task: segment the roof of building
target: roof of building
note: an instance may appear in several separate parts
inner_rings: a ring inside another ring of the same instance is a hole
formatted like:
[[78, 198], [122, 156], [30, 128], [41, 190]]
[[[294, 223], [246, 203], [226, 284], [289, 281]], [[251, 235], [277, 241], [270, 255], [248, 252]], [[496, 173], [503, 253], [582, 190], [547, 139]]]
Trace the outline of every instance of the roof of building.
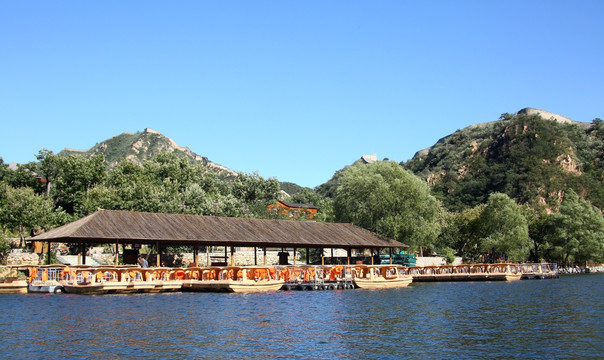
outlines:
[[148, 213], [106, 210], [100, 210], [83, 218], [36, 236], [31, 240], [70, 243], [136, 243], [147, 244], [159, 242], [164, 245], [216, 245], [270, 247], [322, 247], [345, 248], [402, 248], [408, 246], [395, 240], [385, 238], [354, 225], [342, 223], [323, 223], [307, 221], [277, 220], [170, 214]]
[[319, 208], [314, 205], [310, 204], [296, 203], [288, 203], [281, 200], [278, 200], [278, 202], [283, 204], [291, 208], [302, 208], [313, 209], [317, 209]]

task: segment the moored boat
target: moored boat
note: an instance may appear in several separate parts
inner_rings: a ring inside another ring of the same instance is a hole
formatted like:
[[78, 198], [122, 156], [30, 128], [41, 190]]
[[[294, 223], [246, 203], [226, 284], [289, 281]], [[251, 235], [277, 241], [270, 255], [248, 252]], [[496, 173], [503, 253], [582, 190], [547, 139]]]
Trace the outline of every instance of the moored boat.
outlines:
[[50, 265], [48, 266], [33, 267], [29, 268], [28, 288], [27, 291], [31, 293], [60, 293], [64, 291], [64, 289], [61, 281], [65, 273], [65, 268], [70, 269], [63, 265]]
[[240, 292], [248, 293], [255, 292], [267, 292], [279, 290], [284, 285], [284, 280], [280, 278], [275, 268], [268, 266], [240, 267], [234, 266], [221, 267], [198, 268], [188, 271], [188, 278], [184, 280], [183, 288], [192, 291]]
[[412, 282], [413, 278], [409, 275], [405, 275], [398, 271], [397, 265], [358, 265], [353, 268], [354, 280], [355, 285], [360, 288], [374, 289], [385, 288], [406, 287]]
[[507, 263], [500, 263], [496, 264], [488, 265], [488, 280], [499, 281], [516, 281], [521, 279], [522, 275], [522, 271], [521, 267], [517, 264]]

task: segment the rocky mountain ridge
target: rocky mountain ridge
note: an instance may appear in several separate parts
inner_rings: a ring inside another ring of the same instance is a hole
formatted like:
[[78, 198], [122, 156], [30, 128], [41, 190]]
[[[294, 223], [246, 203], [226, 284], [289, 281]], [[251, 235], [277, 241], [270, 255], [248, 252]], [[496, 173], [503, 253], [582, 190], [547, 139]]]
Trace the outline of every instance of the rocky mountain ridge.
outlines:
[[98, 143], [88, 150], [78, 150], [66, 148], [58, 154], [63, 155], [79, 154], [85, 157], [101, 154], [105, 156], [107, 162], [110, 168], [114, 166], [123, 159], [128, 160], [140, 165], [146, 160], [162, 152], [167, 152], [174, 153], [178, 156], [187, 158], [194, 162], [202, 163], [220, 175], [226, 177], [235, 176], [237, 173], [233, 170], [211, 161], [206, 157], [196, 154], [187, 147], [184, 147], [177, 144], [170, 138], [150, 128], [146, 128], [141, 132], [133, 133], [127, 132], [117, 135]]

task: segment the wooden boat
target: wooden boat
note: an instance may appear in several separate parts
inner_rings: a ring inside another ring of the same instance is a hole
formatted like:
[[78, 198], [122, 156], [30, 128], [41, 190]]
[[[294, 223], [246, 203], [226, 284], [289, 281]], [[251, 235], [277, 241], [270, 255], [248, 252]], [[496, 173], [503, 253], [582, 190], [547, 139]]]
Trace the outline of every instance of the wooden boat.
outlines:
[[395, 265], [358, 265], [353, 268], [353, 276], [355, 285], [360, 288], [374, 289], [385, 288], [406, 287], [412, 282], [413, 278], [409, 275], [405, 275], [398, 271], [398, 267]]
[[27, 293], [28, 289], [28, 284], [27, 280], [19, 279], [20, 276], [16, 267], [8, 266], [0, 266], [0, 293]]
[[183, 269], [163, 268], [152, 268], [144, 271], [150, 275], [147, 275], [149, 280], [154, 282], [154, 288], [149, 292], [172, 292], [181, 290], [183, 286], [183, 282], [185, 277], [185, 273]]
[[505, 263], [499, 263], [497, 264], [493, 264], [488, 266], [488, 274], [487, 279], [493, 281], [516, 281], [521, 279], [522, 275], [522, 271], [521, 267], [517, 264]]
[[139, 267], [127, 267], [125, 268], [119, 268], [120, 276], [122, 280], [128, 283], [126, 290], [122, 291], [122, 293], [133, 293], [156, 292], [160, 292], [155, 290], [157, 286], [157, 282], [151, 277], [151, 272], [147, 268], [143, 269]]
[[184, 280], [183, 289], [193, 291], [241, 292], [244, 293], [277, 291], [283, 286], [284, 280], [280, 279], [275, 268], [266, 266], [252, 267], [243, 267], [229, 266], [223, 267], [195, 268], [188, 272], [189, 278]]
[[114, 267], [99, 267], [97, 268], [71, 268], [65, 276], [63, 286], [66, 292], [70, 293], [95, 295], [113, 293], [127, 293], [132, 291], [128, 287], [128, 281], [122, 278], [120, 270]]

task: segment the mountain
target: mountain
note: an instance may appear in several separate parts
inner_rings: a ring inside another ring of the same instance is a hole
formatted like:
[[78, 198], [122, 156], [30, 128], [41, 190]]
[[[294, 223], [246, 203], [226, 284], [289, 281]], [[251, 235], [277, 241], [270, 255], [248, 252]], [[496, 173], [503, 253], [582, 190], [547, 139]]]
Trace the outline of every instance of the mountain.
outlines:
[[520, 203], [526, 203], [551, 210], [557, 208], [566, 190], [571, 189], [604, 210], [604, 188], [602, 184], [604, 177], [604, 127], [601, 120], [597, 119], [590, 123], [574, 121], [566, 117], [538, 109], [526, 108], [514, 114], [503, 114], [500, 120], [469, 126], [443, 138], [430, 148], [418, 151], [412, 159], [402, 165], [429, 183], [435, 195], [451, 210], [459, 210], [485, 202], [489, 195], [494, 192], [506, 193]]
[[174, 153], [178, 156], [187, 158], [196, 163], [202, 163], [223, 177], [235, 176], [236, 172], [224, 166], [214, 163], [207, 158], [196, 154], [187, 147], [182, 147], [178, 145], [171, 139], [152, 129], [146, 128], [143, 132], [131, 133], [124, 133], [110, 138], [100, 143], [98, 143], [88, 150], [76, 150], [67, 148], [57, 154], [63, 156], [68, 156], [73, 154], [77, 154], [89, 157], [94, 155], [103, 154], [110, 168], [114, 166], [124, 158], [138, 164], [142, 164], [146, 160], [162, 152], [167, 152]]

